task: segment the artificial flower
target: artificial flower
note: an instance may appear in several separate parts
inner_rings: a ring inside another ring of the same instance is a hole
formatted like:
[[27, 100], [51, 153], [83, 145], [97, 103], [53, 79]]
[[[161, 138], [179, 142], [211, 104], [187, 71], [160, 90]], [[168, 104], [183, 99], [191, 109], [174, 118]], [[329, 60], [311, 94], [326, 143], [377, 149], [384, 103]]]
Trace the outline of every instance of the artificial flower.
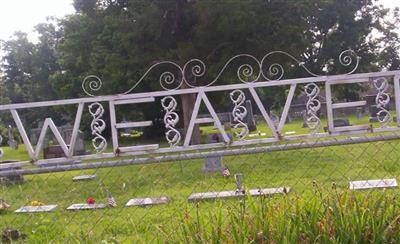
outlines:
[[89, 204], [95, 204], [96, 200], [94, 199], [96, 198], [91, 197], [87, 198], [86, 203]]
[[34, 201], [31, 201], [30, 205], [33, 206], [42, 206], [45, 204], [41, 202], [36, 200], [32, 200]]

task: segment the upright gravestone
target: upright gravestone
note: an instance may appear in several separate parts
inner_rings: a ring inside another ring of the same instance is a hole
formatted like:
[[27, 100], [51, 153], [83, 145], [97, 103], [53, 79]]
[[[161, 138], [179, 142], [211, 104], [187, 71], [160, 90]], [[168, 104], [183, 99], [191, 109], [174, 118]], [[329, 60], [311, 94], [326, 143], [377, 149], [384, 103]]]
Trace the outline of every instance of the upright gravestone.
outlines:
[[358, 120], [364, 119], [363, 118], [364, 116], [363, 112], [363, 108], [359, 108], [361, 107], [357, 108], [356, 109], [356, 116]]
[[[54, 136], [51, 131], [48, 130], [43, 143], [43, 151], [45, 159], [52, 158], [57, 158], [65, 156], [62, 149], [59, 145], [50, 145], [50, 140], [57, 143]], [[78, 131], [77, 137], [75, 143], [74, 151], [74, 155], [82, 155], [86, 154], [85, 144], [84, 141], [84, 135], [82, 131]], [[66, 124], [57, 128], [66, 144], [70, 144], [73, 132], [73, 128], [70, 124]], [[43, 123], [39, 123], [38, 128], [32, 129], [29, 137], [32, 144], [37, 144], [43, 125]]]
[[[86, 154], [86, 151], [84, 141], [84, 135], [82, 131], [78, 131], [77, 138], [75, 144], [74, 151], [74, 155], [82, 155]], [[71, 141], [73, 129], [72, 127], [65, 127], [62, 129], [64, 141], [65, 140], [68, 144]]]
[[275, 126], [276, 127], [278, 127], [279, 123], [279, 117], [272, 111], [271, 110], [270, 115], [271, 119], [273, 123]]
[[[224, 169], [221, 156], [217, 156], [215, 157], [211, 157], [205, 158], [205, 164], [203, 170], [206, 172], [216, 172], [221, 171]], [[213, 134], [209, 134], [207, 137], [207, 142], [210, 143], [217, 143], [222, 142], [224, 141], [222, 137], [222, 135], [215, 133]]]
[[301, 112], [301, 116], [303, 120], [303, 123], [302, 128], [308, 128], [307, 119], [307, 114], [306, 110], [304, 110]]
[[339, 127], [350, 126], [350, 124], [349, 119], [345, 118], [341, 118], [343, 119], [334, 119], [334, 127]]
[[[23, 175], [19, 174], [14, 174], [16, 175], [1, 176], [0, 179], [0, 185], [6, 186], [10, 186], [22, 183], [24, 183], [24, 179]], [[20, 170], [22, 166], [20, 165], [14, 165], [11, 167], [5, 167], [0, 168], [0, 172], [1, 171]], [[5, 164], [15, 162], [13, 161], [4, 161], [1, 163]]]
[[250, 100], [246, 100], [245, 105], [245, 107], [247, 111], [247, 115], [244, 119], [244, 120], [247, 125], [250, 132], [255, 131], [256, 131], [256, 123], [254, 117], [253, 111], [252, 108], [252, 104]]

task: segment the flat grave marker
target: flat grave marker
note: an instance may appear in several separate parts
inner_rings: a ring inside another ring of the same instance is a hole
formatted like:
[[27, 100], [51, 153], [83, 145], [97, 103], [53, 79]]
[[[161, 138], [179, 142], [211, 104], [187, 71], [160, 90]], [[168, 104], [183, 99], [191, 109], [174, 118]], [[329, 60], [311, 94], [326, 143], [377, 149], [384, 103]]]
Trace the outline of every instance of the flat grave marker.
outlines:
[[290, 192], [291, 188], [289, 187], [280, 187], [278, 188], [273, 188], [255, 189], [251, 189], [249, 190], [249, 194], [252, 196], [262, 196], [278, 194], [286, 194]]
[[399, 186], [397, 184], [397, 183], [396, 179], [380, 179], [376, 180], [372, 180], [356, 181], [351, 181], [350, 184], [350, 189], [353, 190], [373, 189], [376, 188], [391, 188]]
[[95, 175], [85, 175], [77, 176], [73, 177], [73, 181], [84, 181], [93, 180], [97, 178], [97, 175], [93, 174]]
[[93, 204], [82, 203], [78, 204], [73, 204], [66, 209], [69, 210], [91, 210], [107, 208], [105, 204]]
[[263, 133], [257, 133], [249, 134], [249, 137], [266, 136], [266, 133], [262, 132]]
[[15, 209], [15, 213], [31, 213], [46, 212], [50, 212], [56, 209], [58, 205], [45, 205], [41, 206], [24, 206], [16, 210]]
[[141, 198], [131, 199], [127, 202], [125, 206], [127, 207], [138, 206], [142, 206], [142, 207], [154, 205], [166, 204], [169, 203], [170, 199], [167, 197], [161, 197], [157, 198]]
[[[189, 196], [188, 201], [191, 202], [206, 200], [226, 199], [229, 198], [238, 198], [246, 196], [246, 192], [240, 191], [222, 191], [220, 192], [212, 192], [194, 193]], [[254, 197], [259, 196], [263, 196], [279, 194], [286, 194], [290, 192], [291, 188], [289, 187], [281, 187], [277, 188], [273, 188], [255, 189], [250, 189], [248, 192], [249, 195]]]
[[283, 134], [287, 135], [291, 135], [296, 134], [296, 131], [288, 131]]
[[245, 195], [245, 193], [238, 191], [223, 191], [219, 192], [210, 192], [198, 193], [194, 193], [189, 196], [188, 201], [191, 202], [205, 200], [224, 199], [229, 198], [244, 197]]

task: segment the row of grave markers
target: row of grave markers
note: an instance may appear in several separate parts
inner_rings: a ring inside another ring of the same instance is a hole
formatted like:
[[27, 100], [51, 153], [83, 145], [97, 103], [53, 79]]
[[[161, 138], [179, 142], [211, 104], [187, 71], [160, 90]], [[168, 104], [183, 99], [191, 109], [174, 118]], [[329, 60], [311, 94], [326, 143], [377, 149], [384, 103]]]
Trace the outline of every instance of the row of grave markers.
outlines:
[[[279, 194], [288, 194], [292, 188], [288, 187], [251, 189], [246, 191], [243, 185], [243, 178], [241, 174], [236, 174], [235, 177], [237, 189], [233, 191], [207, 192], [191, 194], [188, 198], [188, 202], [193, 202], [205, 200], [209, 200], [245, 197], [247, 195], [256, 197], [259, 196], [267, 196]], [[390, 188], [397, 187], [397, 179], [379, 179], [377, 180], [353, 181], [349, 183], [351, 190], [359, 190], [379, 188]], [[154, 205], [167, 204], [170, 202], [170, 198], [163, 196], [164, 197], [152, 198], [140, 198], [130, 199], [125, 205], [126, 207], [139, 206], [144, 207]], [[44, 205], [40, 206], [24, 206], [14, 211], [17, 213], [26, 213], [49, 212], [54, 211], [59, 205]], [[87, 203], [80, 203], [78, 204], [73, 204], [66, 209], [69, 210], [87, 210], [102, 209], [107, 207], [107, 204]], [[85, 176], [80, 176], [79, 180], [85, 179], [85, 180], [97, 178], [95, 175], [87, 175]], [[77, 180], [77, 177], [73, 178]]]

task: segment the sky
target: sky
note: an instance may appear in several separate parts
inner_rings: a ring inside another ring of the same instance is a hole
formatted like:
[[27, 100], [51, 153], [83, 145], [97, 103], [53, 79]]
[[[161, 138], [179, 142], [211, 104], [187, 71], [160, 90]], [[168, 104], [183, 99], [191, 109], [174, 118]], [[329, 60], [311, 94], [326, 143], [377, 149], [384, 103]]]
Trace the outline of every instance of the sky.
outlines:
[[19, 30], [28, 33], [29, 39], [33, 41], [37, 41], [37, 36], [34, 32], [34, 26], [38, 24], [46, 21], [46, 17], [49, 16], [62, 17], [75, 11], [72, 5], [73, 0], [0, 0], [0, 39], [8, 39], [15, 32]]
[[[31, 41], [36, 42], [37, 40], [37, 36], [34, 31], [34, 26], [38, 24], [46, 21], [46, 17], [49, 16], [62, 17], [69, 14], [74, 13], [74, 9], [72, 5], [73, 0], [0, 0], [0, 39], [9, 39], [13, 33], [19, 30], [28, 33], [28, 36]], [[400, 0], [379, 0], [380, 3], [389, 8], [400, 7]]]

